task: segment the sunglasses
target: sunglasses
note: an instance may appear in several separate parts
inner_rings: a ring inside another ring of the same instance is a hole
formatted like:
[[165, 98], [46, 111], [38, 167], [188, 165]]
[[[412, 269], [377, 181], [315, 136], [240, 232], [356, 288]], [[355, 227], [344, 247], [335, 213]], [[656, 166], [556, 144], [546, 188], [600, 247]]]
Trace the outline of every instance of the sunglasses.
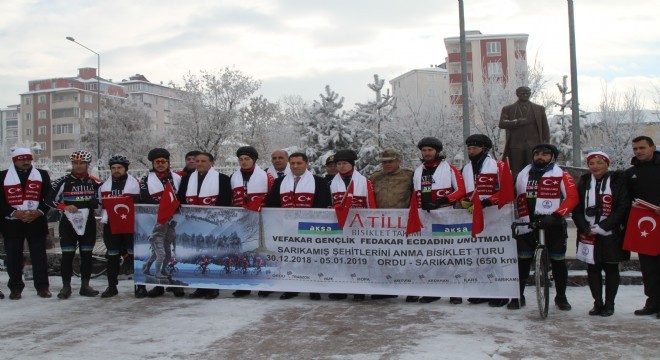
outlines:
[[169, 162], [166, 160], [156, 160], [155, 159], [154, 164], [160, 165], [162, 164], [166, 164]]

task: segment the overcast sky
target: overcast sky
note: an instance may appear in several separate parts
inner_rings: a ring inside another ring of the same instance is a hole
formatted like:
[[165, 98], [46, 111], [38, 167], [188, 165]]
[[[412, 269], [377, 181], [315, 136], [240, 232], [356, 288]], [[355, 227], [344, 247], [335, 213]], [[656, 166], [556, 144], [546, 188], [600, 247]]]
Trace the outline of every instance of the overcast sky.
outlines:
[[[459, 36], [458, 2], [447, 0], [314, 1], [254, 0], [248, 1], [94, 0], [74, 0], [3, 1], [0, 34], [3, 54], [0, 58], [0, 106], [19, 103], [18, 93], [27, 92], [29, 80], [76, 75], [78, 67], [96, 67], [96, 56], [64, 38], [70, 36], [101, 54], [101, 76], [117, 82], [139, 72], [153, 82], [180, 82], [185, 73], [233, 66], [262, 82], [261, 93], [274, 102], [284, 95], [297, 94], [308, 100], [317, 99], [327, 83], [345, 99], [345, 109], [352, 109], [355, 102], [367, 102], [372, 94], [366, 85], [376, 73], [387, 81], [410, 70], [444, 62], [446, 55], [443, 38]], [[652, 83], [659, 84], [660, 36], [657, 24], [657, 1], [574, 0], [575, 8], [580, 100], [586, 110], [595, 111], [604, 85], [621, 93], [635, 86], [646, 101], [651, 108]], [[529, 33], [528, 60], [540, 60], [551, 86], [570, 73], [567, 4], [566, 0], [465, 0], [466, 30], [480, 30], [483, 34]]]

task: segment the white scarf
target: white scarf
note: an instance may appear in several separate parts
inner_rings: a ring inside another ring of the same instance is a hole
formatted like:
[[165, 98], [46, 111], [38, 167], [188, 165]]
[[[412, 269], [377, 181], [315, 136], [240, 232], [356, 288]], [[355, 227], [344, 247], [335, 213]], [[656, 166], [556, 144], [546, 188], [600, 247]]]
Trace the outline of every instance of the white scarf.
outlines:
[[[102, 204], [103, 198], [125, 196], [138, 196], [140, 193], [140, 188], [139, 181], [134, 177], [129, 175], [126, 180], [124, 187], [119, 194], [112, 194], [112, 176], [104, 182], [99, 189], [99, 198]], [[101, 218], [101, 223], [106, 224], [108, 221], [107, 211], [103, 208]]]
[[10, 165], [4, 181], [4, 187], [6, 202], [18, 210], [35, 210], [38, 208], [41, 197], [41, 191], [43, 186], [41, 174], [36, 168], [32, 167], [26, 183], [25, 190], [23, 190], [20, 179], [14, 165]]
[[[479, 190], [480, 199], [484, 199], [489, 197], [493, 194], [498, 191], [499, 184], [498, 173], [498, 167], [497, 162], [488, 154], [483, 163], [477, 179]], [[475, 187], [475, 182], [472, 164], [468, 163], [462, 170], [467, 198], [471, 198]]]
[[[353, 185], [353, 199], [351, 203], [351, 208], [372, 208], [375, 204], [369, 204], [369, 193], [367, 179], [362, 175], [358, 171], [354, 170], [351, 178], [351, 182]], [[340, 174], [338, 172], [333, 179], [330, 185], [330, 189], [332, 196], [333, 204], [341, 204], [346, 194], [347, 188]]]
[[300, 176], [300, 178], [294, 192], [295, 176], [292, 174], [289, 176], [284, 177], [280, 186], [280, 199], [281, 207], [285, 208], [294, 207], [299, 207], [308, 208], [312, 206], [315, 192], [315, 180], [313, 175], [307, 169], [304, 174]]
[[[612, 208], [611, 176], [607, 176], [601, 184], [600, 190], [600, 200], [602, 211], [600, 218], [601, 221], [607, 218], [611, 212]], [[596, 206], [596, 181], [595, 176], [591, 175], [590, 187], [586, 190], [584, 207], [585, 209], [585, 219], [592, 225], [597, 225], [595, 222], [595, 217], [591, 217], [586, 214], [586, 208]], [[613, 231], [607, 231], [604, 235], [611, 235]]]
[[[147, 180], [147, 185], [149, 193], [152, 198], [156, 200], [160, 200], [160, 198], [164, 190], [164, 186], [163, 184], [154, 171], [149, 173]], [[181, 176], [173, 172], [171, 172], [173, 183], [175, 193], [180, 184], [181, 180]]]
[[[432, 201], [436, 201], [443, 196], [447, 196], [457, 189], [459, 188], [455, 177], [452, 171], [452, 167], [445, 161], [441, 161], [432, 176], [433, 181], [431, 191], [432, 189]], [[422, 175], [424, 168], [423, 164], [416, 168], [413, 177], [413, 183], [416, 196], [418, 203], [418, 207], [421, 207], [421, 185]], [[450, 206], [449, 204], [442, 207]]]
[[[231, 177], [230, 182], [232, 188], [233, 196], [232, 206], [241, 206], [246, 205], [257, 197], [262, 195], [265, 202], [265, 196], [269, 190], [269, 175], [256, 164], [254, 167], [253, 173], [247, 183], [247, 191], [246, 191], [243, 180], [243, 176], [240, 169], [234, 172]], [[247, 202], [244, 200], [248, 198]]]
[[[537, 197], [534, 211], [536, 215], [549, 215], [559, 208], [562, 199], [565, 195], [565, 191], [563, 183], [563, 170], [556, 164], [551, 170], [544, 173], [539, 180], [537, 190]], [[517, 205], [520, 222], [529, 222], [530, 218], [526, 198], [529, 173], [532, 167], [531, 165], [527, 165], [519, 174], [516, 181]], [[518, 227], [518, 234], [523, 234], [531, 232], [530, 228], [526, 226], [524, 227]]]
[[212, 206], [216, 203], [219, 193], [219, 173], [214, 168], [210, 168], [203, 180], [200, 188], [199, 189], [199, 195], [197, 192], [199, 175], [198, 171], [194, 171], [190, 176], [186, 192], [186, 204], [191, 205], [203, 205]]
[[[277, 170], [273, 167], [275, 166], [271, 166], [265, 171], [269, 173], [273, 176], [273, 179], [277, 179], [279, 177], [278, 174]], [[292, 174], [290, 169], [290, 165], [289, 166], [288, 162], [284, 171], [283, 170], [284, 176], [289, 176]]]

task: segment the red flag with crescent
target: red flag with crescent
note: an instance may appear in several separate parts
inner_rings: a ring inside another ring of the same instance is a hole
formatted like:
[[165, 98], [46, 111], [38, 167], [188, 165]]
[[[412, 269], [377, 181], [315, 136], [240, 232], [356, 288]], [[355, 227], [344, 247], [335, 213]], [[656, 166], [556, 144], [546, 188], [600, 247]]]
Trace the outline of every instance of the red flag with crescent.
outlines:
[[481, 203], [479, 194], [477, 189], [475, 188], [472, 199], [473, 204], [473, 208], [472, 231], [471, 236], [475, 237], [479, 234], [484, 231], [484, 220], [483, 209]]
[[113, 234], [130, 234], [134, 233], [135, 215], [133, 197], [120, 196], [122, 197], [113, 197], [103, 198], [102, 202], [107, 214], [111, 232]]
[[178, 208], [180, 204], [172, 187], [170, 182], [168, 181], [165, 186], [165, 189], [162, 194], [159, 206], [157, 220], [158, 224], [164, 224], [171, 219]]
[[655, 256], [660, 255], [660, 216], [655, 214], [653, 210], [645, 207], [633, 206], [629, 215], [623, 247], [623, 249], [647, 255]]
[[506, 161], [501, 161], [497, 163], [500, 180], [500, 187], [498, 199], [498, 208], [500, 209], [515, 200], [514, 187], [514, 182], [508, 162], [507, 158]]
[[420, 231], [423, 227], [419, 214], [419, 211], [417, 201], [417, 192], [413, 191], [411, 197], [409, 211], [408, 220], [406, 226], [406, 236], [410, 236], [410, 235]]

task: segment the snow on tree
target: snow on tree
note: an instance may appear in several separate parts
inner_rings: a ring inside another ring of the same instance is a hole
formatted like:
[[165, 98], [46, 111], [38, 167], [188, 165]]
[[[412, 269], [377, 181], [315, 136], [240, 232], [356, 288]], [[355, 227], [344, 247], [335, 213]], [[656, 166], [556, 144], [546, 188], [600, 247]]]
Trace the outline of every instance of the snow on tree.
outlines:
[[[140, 164], [146, 168], [150, 164], [147, 158], [148, 151], [152, 148], [163, 146], [165, 139], [163, 131], [156, 131], [154, 123], [149, 114], [150, 109], [143, 104], [129, 98], [107, 98], [102, 101], [101, 155], [98, 159], [102, 167], [106, 165], [106, 161], [111, 155], [120, 154], [128, 157], [133, 164]], [[97, 124], [95, 119], [83, 119], [82, 124], [84, 130], [80, 140], [83, 148], [91, 150], [94, 154], [97, 147]]]
[[173, 115], [173, 122], [177, 130], [171, 134], [176, 145], [183, 152], [193, 149], [218, 154], [222, 144], [231, 139], [235, 132], [241, 107], [261, 87], [261, 82], [250, 77], [233, 67], [226, 67], [221, 70], [211, 71], [201, 70], [199, 76], [191, 73], [183, 77], [183, 85], [171, 84], [171, 86], [183, 92], [183, 102], [180, 107]]
[[642, 108], [643, 101], [635, 88], [626, 92], [622, 97], [613, 90], [609, 92], [605, 84], [601, 97], [601, 101], [599, 107], [598, 119], [595, 124], [598, 133], [594, 135], [593, 144], [592, 149], [605, 151], [609, 156], [611, 161], [610, 166], [613, 169], [625, 169], [628, 165], [630, 160], [633, 155], [631, 145], [633, 139], [641, 134], [646, 119]]
[[273, 146], [276, 141], [278, 131], [283, 125], [284, 120], [278, 104], [269, 101], [261, 95], [250, 98], [249, 104], [245, 107], [241, 108], [239, 112], [239, 121], [242, 126], [238, 128], [242, 141], [255, 147], [260, 154], [267, 154], [274, 150]]

